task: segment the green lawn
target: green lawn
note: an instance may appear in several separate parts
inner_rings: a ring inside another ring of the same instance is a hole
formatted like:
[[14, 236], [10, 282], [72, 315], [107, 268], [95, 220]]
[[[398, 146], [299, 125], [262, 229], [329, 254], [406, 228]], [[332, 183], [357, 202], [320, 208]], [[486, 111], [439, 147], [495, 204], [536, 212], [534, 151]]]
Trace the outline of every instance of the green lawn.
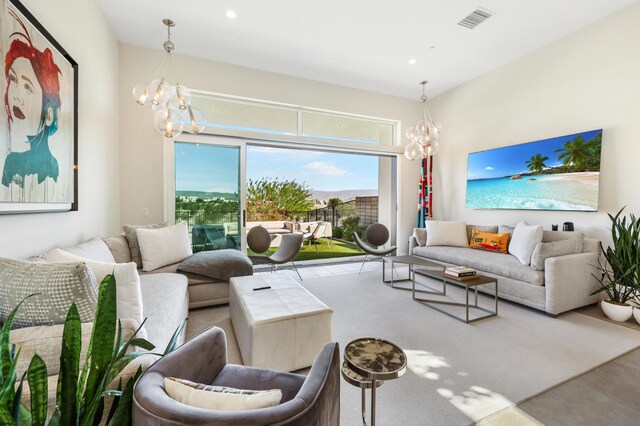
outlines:
[[[298, 261], [344, 257], [363, 255], [364, 254], [355, 244], [341, 241], [333, 240], [330, 247], [328, 240], [324, 238], [310, 246], [306, 240], [297, 256], [292, 260]], [[274, 253], [277, 248], [273, 247], [263, 254], [264, 256], [268, 256]], [[254, 255], [256, 254], [247, 248], [247, 255]], [[318, 253], [316, 253], [316, 247], [317, 245]]]

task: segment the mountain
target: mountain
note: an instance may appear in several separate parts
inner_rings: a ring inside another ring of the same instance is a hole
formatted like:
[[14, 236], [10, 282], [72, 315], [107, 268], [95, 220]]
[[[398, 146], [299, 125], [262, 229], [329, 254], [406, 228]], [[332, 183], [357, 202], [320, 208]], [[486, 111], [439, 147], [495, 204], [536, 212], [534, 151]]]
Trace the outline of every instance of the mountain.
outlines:
[[312, 198], [322, 201], [325, 201], [331, 198], [339, 198], [344, 201], [347, 201], [353, 199], [357, 196], [378, 196], [378, 189], [356, 189], [354, 190], [326, 191], [312, 190]]

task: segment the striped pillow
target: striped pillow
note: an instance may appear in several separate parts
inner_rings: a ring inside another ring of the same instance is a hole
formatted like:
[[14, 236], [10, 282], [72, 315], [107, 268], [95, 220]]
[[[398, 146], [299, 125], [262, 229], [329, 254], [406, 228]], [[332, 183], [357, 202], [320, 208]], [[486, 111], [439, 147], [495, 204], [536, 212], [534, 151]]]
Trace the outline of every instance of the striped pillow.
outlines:
[[280, 389], [262, 390], [244, 390], [221, 386], [208, 385], [196, 383], [187, 380], [170, 377], [164, 378], [164, 389], [168, 396], [177, 401], [190, 406], [206, 409], [226, 411], [240, 411], [271, 407], [279, 404], [282, 398], [282, 392]]

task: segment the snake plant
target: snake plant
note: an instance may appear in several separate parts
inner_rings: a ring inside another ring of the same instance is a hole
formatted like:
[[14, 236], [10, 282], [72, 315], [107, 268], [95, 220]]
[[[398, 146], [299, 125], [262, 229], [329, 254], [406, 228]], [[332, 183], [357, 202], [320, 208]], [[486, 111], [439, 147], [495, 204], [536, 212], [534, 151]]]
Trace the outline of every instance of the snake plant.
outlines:
[[[61, 345], [60, 368], [57, 386], [56, 406], [52, 416], [48, 419], [48, 378], [46, 364], [39, 355], [34, 355], [25, 374], [18, 380], [16, 370], [19, 353], [9, 340], [13, 319], [24, 300], [11, 312], [0, 331], [0, 425], [58, 426], [66, 425], [90, 426], [99, 424], [104, 420], [105, 424], [131, 425], [131, 406], [134, 384], [142, 372], [139, 366], [135, 375], [123, 385], [121, 379], [116, 390], [107, 390], [108, 385], [134, 360], [154, 349], [154, 344], [137, 336], [143, 322], [130, 339], [123, 341], [122, 326], [116, 315], [116, 281], [112, 275], [107, 275], [100, 285], [98, 302], [86, 359], [81, 369], [80, 356], [82, 343], [81, 322], [76, 305], [72, 304], [66, 317]], [[170, 352], [175, 348], [187, 322], [186, 318], [175, 332], [163, 354]], [[25, 378], [31, 393], [30, 408], [22, 403], [21, 399]], [[113, 398], [111, 407], [105, 418], [105, 398]], [[134, 346], [143, 350], [128, 351]]]

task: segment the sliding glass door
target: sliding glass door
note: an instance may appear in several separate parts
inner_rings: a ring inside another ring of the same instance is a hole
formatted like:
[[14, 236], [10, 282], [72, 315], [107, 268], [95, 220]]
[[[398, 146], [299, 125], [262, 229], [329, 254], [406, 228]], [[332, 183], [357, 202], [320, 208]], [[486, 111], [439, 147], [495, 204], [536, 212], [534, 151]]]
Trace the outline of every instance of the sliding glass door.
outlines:
[[175, 167], [174, 179], [175, 197], [173, 205], [176, 223], [184, 221], [188, 224], [192, 247], [194, 252], [225, 249], [242, 249], [242, 168], [243, 146], [220, 143], [198, 143], [186, 141], [175, 141], [173, 154]]

